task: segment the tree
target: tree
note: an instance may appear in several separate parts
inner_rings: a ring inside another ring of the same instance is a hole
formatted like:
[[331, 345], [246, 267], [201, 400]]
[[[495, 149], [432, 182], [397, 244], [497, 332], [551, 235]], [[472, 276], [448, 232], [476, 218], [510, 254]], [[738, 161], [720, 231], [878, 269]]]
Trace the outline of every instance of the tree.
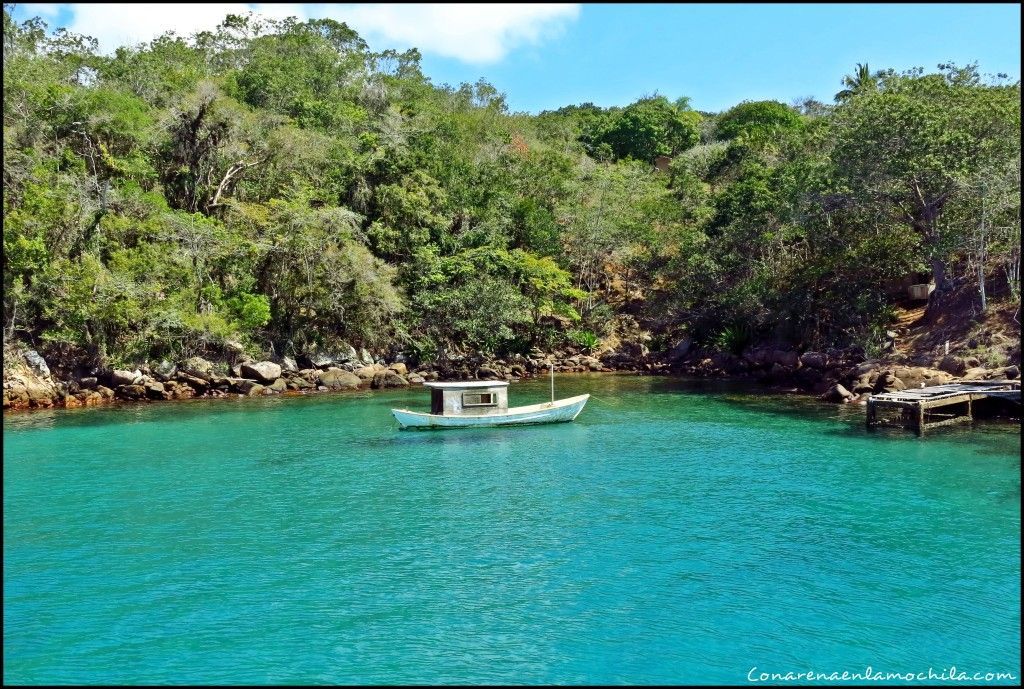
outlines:
[[852, 197], [886, 212], [892, 220], [909, 224], [921, 237], [936, 280], [935, 300], [952, 287], [946, 265], [959, 231], [942, 223], [943, 212], [963, 193], [960, 180], [974, 176], [979, 171], [1020, 154], [1020, 85], [983, 84], [975, 68], [949, 68], [944, 73], [923, 75], [917, 70], [888, 78], [885, 90], [862, 94], [837, 108], [832, 131], [835, 143], [833, 158], [838, 178], [844, 182]]
[[800, 115], [792, 108], [778, 101], [769, 100], [765, 101], [745, 101], [722, 114], [717, 120], [717, 134], [722, 139], [730, 140], [744, 135], [751, 138], [766, 139], [781, 131], [797, 129], [803, 124]]
[[877, 89], [881, 72], [872, 73], [867, 63], [862, 64], [858, 63], [854, 74], [844, 76], [842, 82], [847, 87], [839, 92], [834, 97], [836, 103], [845, 102], [859, 94], [875, 90]]
[[607, 127], [600, 137], [600, 142], [609, 145], [616, 158], [631, 158], [650, 163], [659, 155], [672, 156], [697, 144], [700, 136], [699, 123], [701, 118], [698, 113], [684, 108], [688, 107], [685, 99], [681, 99], [677, 104], [671, 104], [663, 95], [641, 99], [628, 106]]

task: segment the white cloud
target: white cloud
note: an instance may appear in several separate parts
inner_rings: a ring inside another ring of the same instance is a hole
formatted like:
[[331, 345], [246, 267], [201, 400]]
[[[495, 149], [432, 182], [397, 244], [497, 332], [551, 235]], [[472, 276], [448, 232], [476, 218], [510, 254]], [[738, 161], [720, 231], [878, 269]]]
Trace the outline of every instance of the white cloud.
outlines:
[[418, 47], [421, 51], [477, 64], [492, 63], [500, 60], [517, 47], [553, 37], [579, 15], [579, 4], [359, 4], [353, 5], [258, 3], [188, 4], [40, 4], [22, 4], [19, 14], [43, 17], [53, 26], [65, 10], [71, 18], [64, 24], [70, 31], [98, 38], [101, 50], [109, 52], [120, 45], [142, 43], [170, 30], [186, 37], [197, 31], [213, 29], [228, 14], [245, 14], [252, 11], [267, 17], [281, 18], [295, 16], [302, 20], [313, 17], [327, 17], [348, 23], [376, 49]]
[[59, 10], [66, 10], [71, 17], [64, 25], [69, 31], [97, 38], [102, 51], [111, 52], [120, 45], [131, 44], [147, 41], [168, 31], [173, 31], [182, 36], [187, 36], [197, 31], [214, 29], [229, 13], [244, 14], [252, 9], [245, 3], [203, 4], [139, 4], [76, 3], [72, 4], [26, 4], [21, 9], [26, 16], [39, 15], [52, 25], [57, 21]]
[[577, 19], [579, 12], [579, 4], [363, 4], [352, 6], [310, 6], [315, 16], [327, 16], [348, 23], [376, 47], [379, 41], [396, 46], [419, 48], [422, 52], [435, 54], [477, 64], [498, 62], [512, 50], [524, 44], [535, 44], [560, 32], [567, 22]]

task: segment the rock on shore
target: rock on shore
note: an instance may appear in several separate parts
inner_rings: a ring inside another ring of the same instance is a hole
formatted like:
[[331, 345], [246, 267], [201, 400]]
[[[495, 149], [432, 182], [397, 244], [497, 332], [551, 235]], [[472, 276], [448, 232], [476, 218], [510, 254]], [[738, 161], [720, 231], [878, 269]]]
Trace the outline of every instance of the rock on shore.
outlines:
[[196, 355], [175, 363], [166, 360], [92, 372], [72, 380], [55, 380], [45, 359], [32, 350], [5, 357], [3, 405], [5, 409], [90, 406], [118, 400], [145, 402], [177, 399], [275, 395], [365, 389], [394, 389], [439, 380], [509, 380], [546, 375], [552, 366], [556, 372], [630, 371], [640, 374], [674, 374], [751, 379], [786, 389], [804, 390], [832, 403], [862, 402], [868, 395], [953, 381], [1021, 377], [1018, 365], [986, 370], [976, 361], [951, 355], [919, 365], [899, 364], [883, 360], [868, 360], [859, 348], [798, 351], [761, 346], [749, 347], [740, 355], [698, 347], [687, 337], [669, 343], [664, 351], [651, 352], [642, 336], [629, 341], [614, 340], [590, 352], [569, 349], [544, 352], [538, 350], [496, 359], [472, 355], [419, 364], [400, 352], [389, 365], [367, 352], [349, 348], [333, 353], [257, 360], [234, 351], [231, 360], [215, 362]]

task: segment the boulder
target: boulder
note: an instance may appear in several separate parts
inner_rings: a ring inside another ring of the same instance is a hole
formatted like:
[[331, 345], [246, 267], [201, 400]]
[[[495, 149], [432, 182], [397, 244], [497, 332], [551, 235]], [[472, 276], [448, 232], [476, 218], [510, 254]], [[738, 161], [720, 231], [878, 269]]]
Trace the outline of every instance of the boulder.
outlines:
[[736, 360], [736, 356], [728, 352], [715, 352], [711, 357], [712, 365], [718, 368], [725, 369], [729, 368]]
[[799, 366], [800, 358], [799, 354], [795, 351], [783, 350], [776, 350], [773, 354], [773, 362], [780, 365], [791, 369]]
[[880, 363], [873, 361], [868, 361], [856, 365], [854, 375], [859, 376], [870, 373], [876, 373]]
[[3, 409], [13, 408], [17, 409], [28, 405], [29, 401], [24, 386], [19, 384], [16, 390], [13, 388], [5, 388], [3, 392]]
[[141, 385], [130, 384], [132, 385], [121, 385], [116, 388], [115, 391], [116, 396], [122, 399], [131, 400], [142, 400], [147, 398], [147, 393], [146, 388]]
[[744, 360], [755, 366], [761, 366], [770, 365], [773, 361], [772, 352], [763, 348], [753, 348], [745, 351], [743, 355]]
[[359, 363], [360, 357], [356, 349], [351, 344], [344, 344], [335, 359], [336, 362], [345, 363]]
[[503, 379], [503, 376], [493, 368], [485, 366], [480, 366], [476, 372], [476, 377], [481, 380], [494, 380]]
[[1011, 365], [1006, 367], [1002, 370], [1002, 374], [1005, 378], [1013, 380], [1020, 378], [1020, 368], [1016, 365]]
[[300, 376], [294, 376], [287, 384], [289, 388], [299, 390], [311, 389], [316, 387], [312, 381]]
[[827, 367], [828, 362], [828, 358], [825, 353], [812, 351], [809, 351], [802, 354], [799, 359], [802, 366], [817, 369], [823, 369]]
[[153, 368], [153, 375], [162, 381], [166, 381], [173, 377], [177, 371], [177, 367], [166, 360], [163, 360]]
[[94, 390], [87, 390], [82, 393], [81, 398], [84, 406], [97, 406], [105, 401], [102, 395]]
[[315, 382], [320, 372], [319, 370], [310, 368], [306, 368], [298, 370], [294, 377], [303, 379], [310, 382]]
[[852, 382], [851, 388], [852, 392], [857, 394], [866, 393], [874, 392], [874, 385], [868, 377], [868, 373], [859, 377]]
[[317, 353], [309, 357], [310, 363], [313, 368], [325, 369], [331, 366], [335, 363], [334, 359], [334, 355], [327, 353]]
[[283, 371], [292, 372], [297, 372], [299, 369], [296, 360], [290, 357], [286, 356], [282, 358], [282, 362], [281, 366]]
[[801, 387], [805, 389], [815, 389], [821, 382], [823, 378], [824, 372], [817, 368], [813, 367], [803, 367], [797, 370], [794, 377]]
[[907, 389], [907, 386], [898, 378], [893, 375], [891, 379], [887, 379], [885, 384], [881, 387], [880, 392], [896, 392]]
[[187, 399], [193, 397], [195, 394], [195, 390], [188, 385], [181, 383], [173, 382], [165, 384], [165, 388], [168, 388], [172, 398], [175, 399]]
[[171, 397], [167, 392], [163, 383], [153, 380], [145, 382], [143, 386], [146, 392], [146, 396], [152, 399], [168, 399]]
[[637, 342], [627, 342], [620, 347], [621, 351], [634, 359], [645, 359], [649, 354], [649, 349], [645, 344]]
[[269, 389], [264, 386], [257, 383], [255, 383], [248, 390], [245, 394], [250, 397], [264, 395]]
[[893, 383], [897, 379], [894, 373], [890, 369], [879, 373], [873, 384], [873, 392], [880, 392]]
[[235, 355], [238, 355], [244, 353], [245, 348], [240, 342], [234, 341], [227, 341], [224, 346], [227, 351]]
[[109, 400], [115, 398], [115, 391], [108, 387], [102, 385], [98, 385], [96, 390], [105, 400]]
[[388, 367], [388, 368], [398, 374], [403, 376], [407, 375], [408, 371], [407, 367], [405, 363], [397, 362]]
[[360, 358], [355, 348], [347, 344], [343, 344], [335, 350], [322, 351], [316, 352], [299, 357], [299, 363], [306, 364], [313, 368], [326, 369], [336, 365], [338, 366], [348, 363], [360, 363]]
[[923, 367], [917, 366], [911, 367], [901, 366], [893, 369], [893, 374], [905, 384], [907, 388], [920, 388], [922, 383], [929, 375], [929, 370]]
[[243, 377], [256, 380], [262, 383], [270, 383], [278, 379], [281, 375], [282, 371], [281, 366], [269, 361], [263, 361], [255, 363], [246, 363], [241, 365], [241, 373]]
[[181, 383], [188, 385], [197, 391], [201, 392], [206, 390], [210, 386], [210, 381], [183, 373], [179, 372], [176, 377], [176, 380]]
[[98, 384], [97, 378], [93, 376], [87, 376], [89, 377], [84, 377], [79, 380], [79, 384], [81, 388], [86, 389], [91, 389], [95, 388]]
[[353, 373], [362, 380], [367, 381], [372, 380], [377, 372], [375, 368], [372, 366], [364, 366], [356, 369]]
[[231, 391], [242, 394], [248, 394], [254, 387], [258, 387], [262, 389], [263, 386], [259, 385], [256, 381], [250, 379], [238, 378], [231, 378], [229, 379]]
[[359, 354], [358, 362], [364, 365], [372, 365], [375, 363], [373, 358], [366, 348], [361, 348]]
[[51, 374], [49, 367], [43, 357], [34, 350], [29, 350], [23, 353], [24, 360], [33, 371], [40, 376], [48, 378]]
[[22, 383], [28, 400], [33, 403], [38, 403], [52, 399], [57, 396], [57, 392], [51, 383], [30, 378]]
[[925, 384], [923, 386], [919, 385], [918, 387], [928, 387], [945, 384], [953, 380], [954, 376], [941, 371], [929, 371], [930, 376], [921, 381]]
[[287, 389], [287, 382], [283, 378], [279, 378], [270, 385], [267, 389], [272, 391], [276, 393], [284, 393]]
[[421, 376], [416, 374], [412, 374], [407, 377], [408, 382], [411, 384], [421, 384], [425, 382], [425, 379]]
[[942, 371], [955, 375], [961, 375], [965, 372], [967, 367], [965, 362], [962, 358], [952, 355], [946, 355], [940, 362], [938, 368]]
[[843, 403], [847, 402], [856, 396], [840, 384], [837, 383], [824, 393], [820, 398], [825, 401], [839, 403]]
[[196, 356], [188, 359], [179, 366], [181, 371], [189, 375], [206, 380], [209, 380], [214, 374], [215, 367], [214, 364], [201, 357]]
[[321, 372], [317, 379], [318, 384], [332, 390], [345, 389], [355, 389], [359, 387], [362, 382], [360, 377], [350, 372], [334, 367], [322, 372]]
[[966, 381], [983, 380], [988, 376], [989, 372], [988, 370], [982, 367], [972, 367], [967, 369], [963, 376], [962, 375], [961, 380]]
[[685, 334], [668, 352], [668, 360], [674, 362], [679, 361], [686, 357], [692, 349], [693, 341], [691, 337]]
[[116, 388], [120, 386], [126, 386], [137, 385], [142, 379], [142, 374], [139, 370], [131, 371], [114, 369], [111, 374], [110, 378], [112, 385]]
[[377, 389], [399, 387], [406, 387], [409, 383], [405, 378], [391, 370], [387, 370], [382, 372], [378, 372], [373, 378], [371, 384], [372, 388]]

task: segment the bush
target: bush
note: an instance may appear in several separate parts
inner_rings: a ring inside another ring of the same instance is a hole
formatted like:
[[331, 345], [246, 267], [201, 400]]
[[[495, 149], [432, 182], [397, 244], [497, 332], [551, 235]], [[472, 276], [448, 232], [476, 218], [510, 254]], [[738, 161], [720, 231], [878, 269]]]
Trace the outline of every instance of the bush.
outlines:
[[751, 342], [753, 334], [749, 326], [742, 324], [739, 324], [726, 327], [716, 335], [713, 341], [715, 346], [722, 351], [726, 351], [735, 355], [740, 355]]
[[575, 344], [586, 351], [593, 351], [600, 343], [600, 338], [592, 332], [576, 330], [568, 334], [570, 340]]

